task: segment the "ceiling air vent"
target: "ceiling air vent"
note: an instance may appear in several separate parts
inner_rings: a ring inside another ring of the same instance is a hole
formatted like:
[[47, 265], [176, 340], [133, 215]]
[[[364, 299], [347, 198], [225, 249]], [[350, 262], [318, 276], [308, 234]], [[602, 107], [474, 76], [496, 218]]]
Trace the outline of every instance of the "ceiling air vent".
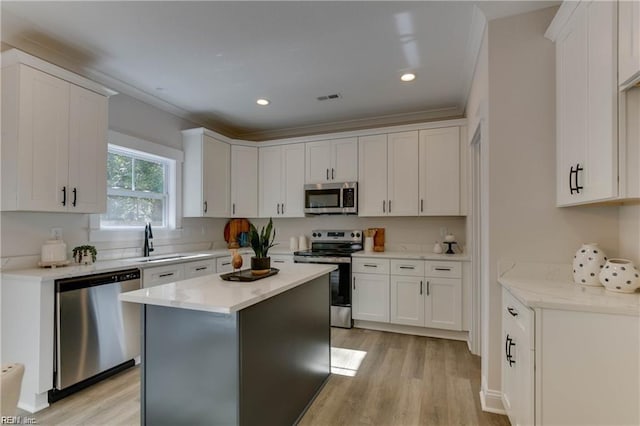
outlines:
[[333, 94], [317, 97], [318, 102], [319, 101], [334, 100], [341, 98], [341, 94], [337, 93], [338, 94]]

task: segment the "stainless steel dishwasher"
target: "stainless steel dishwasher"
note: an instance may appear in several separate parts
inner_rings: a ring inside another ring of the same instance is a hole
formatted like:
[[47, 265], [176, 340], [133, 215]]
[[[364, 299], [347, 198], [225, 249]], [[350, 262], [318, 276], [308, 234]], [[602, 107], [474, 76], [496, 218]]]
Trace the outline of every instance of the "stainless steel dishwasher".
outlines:
[[55, 332], [56, 348], [54, 356], [54, 377], [53, 390], [49, 392], [49, 401], [53, 402], [135, 364], [135, 358], [140, 355], [140, 306], [136, 304], [124, 303], [119, 300], [119, 294], [141, 288], [140, 270], [136, 269], [126, 270], [59, 280], [55, 282], [56, 299], [55, 320]]

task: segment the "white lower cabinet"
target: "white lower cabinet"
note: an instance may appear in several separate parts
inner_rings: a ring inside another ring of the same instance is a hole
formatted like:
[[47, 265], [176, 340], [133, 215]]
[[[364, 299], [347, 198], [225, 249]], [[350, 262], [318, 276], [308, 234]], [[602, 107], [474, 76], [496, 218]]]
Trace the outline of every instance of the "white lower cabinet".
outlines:
[[357, 273], [352, 275], [352, 317], [356, 320], [362, 320], [382, 322], [389, 322], [389, 285], [390, 281], [388, 275], [366, 274]]
[[293, 255], [283, 254], [280, 254], [276, 255], [271, 255], [271, 266], [274, 267], [278, 268], [279, 266], [291, 264], [294, 264]]
[[503, 293], [502, 326], [502, 398], [504, 407], [513, 425], [534, 425], [534, 418], [534, 315], [533, 311], [525, 306], [516, 299], [505, 289]]
[[216, 273], [216, 263], [214, 258], [206, 260], [184, 263], [184, 278], [187, 279]]
[[425, 319], [424, 326], [432, 328], [455, 330], [462, 330], [462, 280], [459, 278], [440, 278], [426, 277], [425, 306]]
[[[531, 308], [517, 300], [507, 288], [502, 289], [502, 339], [500, 347], [502, 364], [502, 400], [512, 425], [640, 425], [640, 411], [637, 406], [640, 399], [640, 322], [637, 315], [594, 312], [591, 303], [581, 306], [578, 302], [568, 310], [560, 308]], [[541, 291], [534, 296], [537, 303], [545, 303], [545, 292]], [[550, 300], [557, 301], [552, 295]]]
[[[232, 256], [225, 256], [216, 259], [216, 272], [219, 273], [233, 272], [232, 260]], [[241, 256], [243, 260], [241, 269], [249, 269], [252, 255], [250, 254], [243, 254]]]
[[392, 275], [390, 279], [390, 298], [391, 306], [390, 323], [418, 326], [424, 326], [425, 313], [424, 288], [424, 277], [419, 277]]

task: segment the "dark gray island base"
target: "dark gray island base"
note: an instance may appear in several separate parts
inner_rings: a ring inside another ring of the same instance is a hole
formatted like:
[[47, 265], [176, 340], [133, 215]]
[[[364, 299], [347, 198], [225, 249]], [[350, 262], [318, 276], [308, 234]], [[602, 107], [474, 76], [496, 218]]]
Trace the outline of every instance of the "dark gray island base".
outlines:
[[330, 374], [330, 337], [329, 276], [325, 274], [291, 289], [233, 313], [227, 314], [147, 304], [143, 305], [143, 336], [141, 399], [141, 419], [143, 425], [292, 425], [299, 420]]

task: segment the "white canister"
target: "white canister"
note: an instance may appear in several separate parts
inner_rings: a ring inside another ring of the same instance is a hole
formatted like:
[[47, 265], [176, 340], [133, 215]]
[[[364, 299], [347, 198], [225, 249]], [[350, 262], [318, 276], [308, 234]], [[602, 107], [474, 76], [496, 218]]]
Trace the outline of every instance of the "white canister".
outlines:
[[441, 254], [443, 251], [441, 244], [437, 241], [436, 241], [433, 248], [433, 253], [437, 254]]
[[631, 261], [626, 259], [609, 259], [598, 275], [601, 282], [607, 290], [622, 293], [633, 293], [636, 289], [640, 288], [640, 273]]
[[41, 251], [41, 262], [45, 263], [54, 262], [62, 262], [67, 260], [66, 245], [62, 240], [53, 239], [51, 240], [47, 240], [43, 245]]
[[374, 245], [374, 238], [372, 237], [365, 237], [364, 247], [364, 251], [368, 253], [370, 253], [374, 251], [373, 249]]
[[292, 252], [294, 251], [298, 251], [299, 249], [299, 243], [298, 238], [294, 237], [290, 237], [289, 244], [289, 248]]
[[597, 243], [588, 243], [582, 245], [575, 255], [573, 261], [573, 277], [575, 283], [587, 286], [600, 286], [601, 284], [598, 277], [601, 270], [604, 266], [607, 259], [606, 254], [599, 248]]
[[298, 239], [298, 244], [299, 250], [307, 250], [308, 248], [307, 237], [304, 235], [300, 235]]

